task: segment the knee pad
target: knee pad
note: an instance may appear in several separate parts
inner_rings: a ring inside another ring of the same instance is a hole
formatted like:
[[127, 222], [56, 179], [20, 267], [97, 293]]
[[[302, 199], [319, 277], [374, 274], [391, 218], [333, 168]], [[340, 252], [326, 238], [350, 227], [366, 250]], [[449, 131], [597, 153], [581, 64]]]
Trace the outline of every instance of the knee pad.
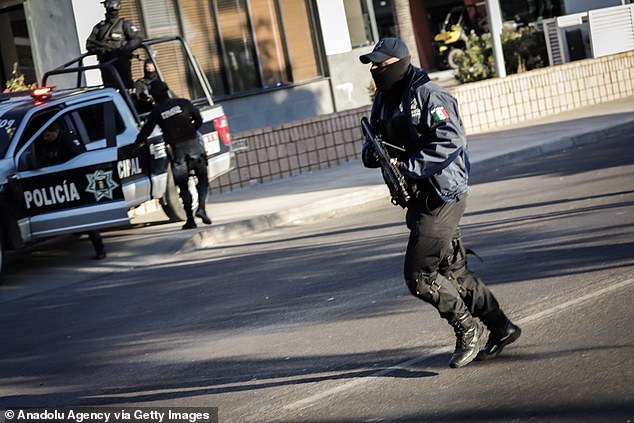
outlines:
[[406, 279], [406, 282], [411, 294], [416, 297], [435, 306], [439, 303], [439, 292], [440, 286], [437, 280], [437, 273], [432, 274], [419, 273], [415, 279]]

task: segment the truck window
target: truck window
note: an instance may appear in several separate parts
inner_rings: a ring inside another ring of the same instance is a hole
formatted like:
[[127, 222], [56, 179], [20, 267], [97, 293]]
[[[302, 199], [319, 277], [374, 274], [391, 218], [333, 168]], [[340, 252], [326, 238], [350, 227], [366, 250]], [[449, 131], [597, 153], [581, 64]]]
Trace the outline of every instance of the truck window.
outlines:
[[[82, 135], [86, 149], [90, 151], [92, 150], [114, 146], [116, 143], [113, 136], [121, 133], [125, 130], [125, 126], [118, 112], [112, 102], [104, 102], [80, 108], [76, 110], [74, 115], [78, 126], [79, 131]], [[109, 133], [113, 124], [108, 124], [114, 121], [115, 133], [113, 134]]]
[[33, 115], [24, 130], [15, 151], [16, 154], [22, 146], [33, 137], [38, 130], [50, 119], [59, 111], [59, 108], [50, 108], [38, 112]]
[[85, 151], [83, 144], [79, 140], [77, 134], [73, 127], [72, 122], [67, 113], [59, 117], [47, 125], [43, 130], [31, 143], [26, 149], [19, 159], [19, 166], [20, 170], [28, 170], [39, 169], [64, 163]]

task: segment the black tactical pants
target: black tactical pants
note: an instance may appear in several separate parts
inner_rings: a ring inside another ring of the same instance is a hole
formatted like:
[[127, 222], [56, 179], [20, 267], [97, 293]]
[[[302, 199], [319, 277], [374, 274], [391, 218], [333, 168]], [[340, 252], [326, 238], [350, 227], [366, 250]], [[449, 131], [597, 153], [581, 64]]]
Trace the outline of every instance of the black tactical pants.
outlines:
[[172, 147], [172, 156], [171, 165], [175, 183], [180, 188], [180, 195], [183, 202], [184, 208], [188, 215], [192, 212], [192, 197], [188, 185], [190, 171], [193, 171], [197, 179], [197, 190], [199, 207], [205, 205], [207, 194], [209, 187], [206, 155], [204, 149], [197, 140], [189, 140]]
[[467, 267], [466, 252], [461, 242], [458, 224], [465, 211], [467, 194], [463, 194], [454, 201], [446, 203], [421, 200], [408, 208], [406, 220], [410, 233], [404, 265], [404, 276], [411, 293], [434, 306], [443, 318], [452, 321], [469, 311], [474, 317], [481, 317], [493, 316], [499, 312], [498, 302], [483, 282]]

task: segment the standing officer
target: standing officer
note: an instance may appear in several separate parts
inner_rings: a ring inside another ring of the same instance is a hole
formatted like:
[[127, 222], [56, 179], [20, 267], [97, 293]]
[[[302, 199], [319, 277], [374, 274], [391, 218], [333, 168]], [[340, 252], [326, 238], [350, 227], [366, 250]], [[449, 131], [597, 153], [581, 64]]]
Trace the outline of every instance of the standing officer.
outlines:
[[[455, 331], [456, 347], [450, 361], [450, 367], [463, 367], [475, 359], [488, 359], [496, 357], [504, 347], [517, 339], [522, 331], [504, 315], [490, 289], [467, 267], [466, 252], [461, 239], [458, 225], [466, 207], [469, 162], [467, 152], [467, 141], [455, 98], [439, 86], [431, 82], [426, 72], [411, 65], [408, 47], [399, 38], [386, 38], [379, 41], [371, 53], [360, 56], [361, 63], [372, 63], [371, 72], [377, 88], [371, 115], [371, 124], [375, 132], [388, 142], [402, 148], [390, 151], [392, 160], [407, 180], [412, 199], [407, 206], [406, 222], [410, 233], [404, 264], [404, 276], [410, 292], [416, 297], [433, 305], [442, 317], [448, 321]], [[362, 157], [365, 167], [375, 168], [379, 166], [376, 154], [370, 143], [363, 146]], [[490, 330], [488, 341], [486, 330], [480, 321]]]
[[[116, 58], [118, 60], [113, 64], [120, 76], [126, 88], [130, 89], [134, 88], [134, 83], [132, 79], [130, 58], [132, 58], [132, 52], [140, 46], [142, 41], [137, 29], [131, 22], [119, 17], [120, 4], [120, 0], [106, 0], [101, 2], [104, 6], [106, 10], [106, 19], [98, 23], [93, 29], [86, 43], [86, 48], [89, 53], [97, 54], [99, 63], [104, 63]], [[102, 69], [101, 72], [104, 85], [114, 85], [114, 78], [108, 70]]]
[[206, 200], [208, 189], [208, 178], [206, 152], [198, 140], [198, 130], [202, 124], [202, 118], [199, 112], [189, 100], [169, 97], [167, 84], [157, 79], [150, 85], [150, 93], [155, 100], [156, 104], [136, 139], [136, 143], [140, 144], [144, 142], [158, 123], [163, 133], [164, 141], [171, 147], [171, 165], [175, 182], [180, 190], [180, 194], [187, 216], [187, 220], [182, 229], [189, 229], [197, 227], [192, 209], [192, 197], [188, 187], [189, 171], [193, 170], [197, 178], [198, 208], [195, 214], [206, 224], [212, 223], [205, 210]]

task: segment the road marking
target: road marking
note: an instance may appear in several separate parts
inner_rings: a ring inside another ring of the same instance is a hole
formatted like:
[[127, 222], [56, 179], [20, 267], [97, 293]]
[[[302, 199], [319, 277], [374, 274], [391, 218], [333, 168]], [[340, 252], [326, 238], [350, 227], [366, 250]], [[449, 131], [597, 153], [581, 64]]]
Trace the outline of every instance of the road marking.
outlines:
[[[408, 368], [410, 366], [421, 363], [437, 355], [452, 352], [453, 348], [449, 347], [444, 347], [431, 350], [424, 355], [414, 358], [377, 372], [365, 377], [354, 380], [316, 394], [289, 404], [284, 407], [287, 410], [295, 410], [309, 407], [325, 398], [356, 387], [369, 382], [374, 378], [382, 377], [395, 371]], [[625, 287], [634, 283], [634, 277], [580, 297], [557, 305], [545, 310], [523, 318], [516, 321], [517, 324], [522, 325], [534, 322], [556, 313], [603, 295]]]
[[436, 355], [451, 352], [453, 348], [444, 347], [428, 351], [425, 355], [415, 358], [409, 360], [388, 368], [382, 370], [365, 377], [354, 380], [333, 388], [295, 402], [285, 406], [284, 408], [288, 410], [299, 409], [308, 407], [325, 398], [333, 395], [353, 388], [369, 381], [373, 378], [381, 377], [400, 369], [405, 369], [410, 366], [423, 362], [431, 358]]
[[524, 318], [517, 320], [517, 324], [525, 324], [530, 323], [561, 311], [565, 309], [579, 304], [627, 286], [634, 283], [634, 278], [633, 278], [615, 284], [572, 300], [565, 302]]

